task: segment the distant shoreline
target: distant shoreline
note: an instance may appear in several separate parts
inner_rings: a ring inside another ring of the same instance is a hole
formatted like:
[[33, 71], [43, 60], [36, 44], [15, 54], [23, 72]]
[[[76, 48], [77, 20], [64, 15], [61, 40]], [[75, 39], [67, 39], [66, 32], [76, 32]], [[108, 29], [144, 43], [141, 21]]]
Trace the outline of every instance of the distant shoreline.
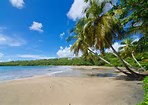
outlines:
[[[60, 58], [48, 59], [32, 60], [24, 60], [16, 61], [4, 62], [0, 62], [0, 66], [101, 66], [110, 67], [110, 65], [109, 65], [103, 61], [99, 59], [91, 60], [87, 60], [82, 57], [78, 58]], [[117, 67], [123, 67], [123, 66], [120, 60], [111, 53], [107, 53], [102, 57]], [[140, 60], [139, 62], [146, 70], [148, 66], [146, 60], [147, 62], [147, 55], [148, 53], [144, 53], [143, 56], [145, 56], [141, 59], [138, 60]], [[135, 67], [138, 67], [137, 63], [135, 62], [134, 61], [132, 58], [129, 57], [124, 59], [126, 61], [130, 64]], [[134, 56], [140, 58], [141, 56], [140, 57], [138, 54]]]
[[[70, 76], [74, 76], [78, 77], [77, 76], [81, 77], [81, 75], [83, 76], [88, 75], [85, 73], [90, 73], [89, 69], [90, 70], [94, 72], [92, 73], [103, 72], [102, 70], [110, 70], [114, 71], [114, 68], [112, 67], [96, 66], [3, 66], [1, 67], [0, 68], [0, 73], [3, 74], [4, 72], [4, 75], [1, 75], [0, 80], [0, 81], [4, 82], [2, 81], [9, 81], [21, 79], [39, 76], [48, 76], [46, 75], [54, 76], [52, 75], [63, 76], [65, 75]], [[86, 71], [83, 71], [84, 70]], [[102, 71], [99, 71], [100, 70]]]

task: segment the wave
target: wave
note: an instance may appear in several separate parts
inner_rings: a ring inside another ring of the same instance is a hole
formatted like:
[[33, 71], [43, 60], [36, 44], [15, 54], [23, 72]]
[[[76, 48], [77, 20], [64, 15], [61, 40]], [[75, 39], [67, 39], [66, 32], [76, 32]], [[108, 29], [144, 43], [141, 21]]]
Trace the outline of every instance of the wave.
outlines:
[[54, 75], [58, 74], [62, 73], [67, 72], [72, 70], [66, 70], [62, 71], [57, 71], [46, 74], [49, 76], [56, 76]]

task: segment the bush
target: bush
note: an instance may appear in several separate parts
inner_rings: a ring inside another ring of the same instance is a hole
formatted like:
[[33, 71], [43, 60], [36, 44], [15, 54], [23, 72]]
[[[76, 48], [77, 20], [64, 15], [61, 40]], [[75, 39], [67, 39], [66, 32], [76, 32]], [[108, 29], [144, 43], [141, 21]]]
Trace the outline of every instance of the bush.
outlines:
[[95, 65], [97, 66], [101, 66], [105, 65], [105, 62], [101, 60], [98, 61], [100, 62], [96, 62]]
[[136, 105], [148, 105], [148, 78], [147, 76], [144, 80], [144, 86], [145, 94], [144, 101], [141, 103]]

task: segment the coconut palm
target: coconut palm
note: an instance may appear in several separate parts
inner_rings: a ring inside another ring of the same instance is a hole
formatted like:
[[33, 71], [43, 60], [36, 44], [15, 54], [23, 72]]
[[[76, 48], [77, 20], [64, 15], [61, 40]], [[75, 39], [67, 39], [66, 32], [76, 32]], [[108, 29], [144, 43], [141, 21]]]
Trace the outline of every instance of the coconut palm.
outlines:
[[121, 43], [122, 46], [119, 48], [121, 52], [121, 56], [126, 57], [131, 56], [139, 66], [142, 70], [143, 68], [141, 65], [136, 59], [134, 55], [134, 53], [136, 46], [135, 44], [137, 43], [133, 41], [135, 40], [131, 38], [126, 38], [128, 39], [123, 40]]
[[121, 52], [121, 56], [123, 56], [125, 58], [129, 56], [131, 56], [131, 52], [133, 51], [133, 44], [132, 44], [134, 40], [135, 39], [131, 39], [127, 38], [121, 42], [121, 47], [119, 49]]
[[[70, 31], [75, 34], [73, 36], [69, 36], [67, 39], [67, 41], [76, 40], [74, 44], [72, 45], [71, 49], [74, 53], [74, 54], [78, 55], [80, 51], [81, 52], [82, 52], [84, 57], [86, 57], [92, 59], [93, 59], [94, 56], [98, 57], [100, 59], [106, 63], [112, 66], [116, 69], [120, 71], [121, 72], [125, 73], [126, 75], [130, 75], [130, 74], [110, 63], [110, 62], [106, 60], [100, 56], [95, 52], [92, 50], [93, 45], [91, 44], [89, 39], [87, 39], [88, 37], [87, 38], [84, 31], [83, 33], [83, 28], [85, 25], [86, 19], [84, 22], [84, 18], [83, 18], [79, 20], [76, 25], [74, 29]], [[104, 50], [104, 46], [99, 48], [101, 49], [99, 50]], [[88, 36], [88, 33], [87, 34]], [[91, 37], [90, 38], [91, 40]]]
[[140, 38], [136, 45], [135, 52], [139, 53], [148, 52], [148, 35], [145, 35], [141, 38]]
[[[102, 9], [103, 11], [104, 4], [107, 2], [100, 3], [99, 4], [97, 0], [89, 0], [90, 4], [89, 8], [86, 9], [86, 17], [91, 21], [88, 21], [88, 22], [84, 28], [84, 31], [87, 35], [86, 37], [92, 37], [91, 43], [93, 43], [93, 45], [94, 45], [96, 49], [100, 49], [100, 46], [106, 46], [104, 47], [109, 48], [109, 46], [121, 61], [122, 63], [129, 72], [136, 76], [138, 74], [136, 73], [129, 68], [120, 56], [113, 47], [112, 45], [113, 39], [117, 38], [119, 39], [121, 38], [120, 33], [120, 28], [118, 24], [118, 22], [112, 15], [108, 13], [104, 14], [101, 13], [103, 13]], [[92, 34], [87, 34], [90, 30], [90, 27], [93, 31]], [[85, 38], [87, 39], [89, 38]]]
[[128, 66], [117, 52], [113, 47], [112, 44], [113, 43], [115, 39], [121, 39], [121, 32], [120, 30], [121, 28], [119, 24], [117, 19], [110, 14], [109, 13], [103, 14], [103, 8], [106, 2], [99, 3], [97, 0], [87, 0], [88, 3], [89, 1], [89, 7], [85, 10], [86, 16], [84, 23], [81, 27], [81, 30], [80, 28], [83, 38], [81, 39], [79, 39], [81, 43], [83, 42], [88, 46], [85, 48], [90, 48], [92, 47], [96, 49], [97, 50], [101, 49], [101, 50], [105, 48], [111, 48], [113, 51], [117, 56], [127, 70], [128, 72], [124, 73], [127, 74], [129, 76], [136, 78], [141, 78], [146, 75], [140, 74], [139, 74], [130, 69]]

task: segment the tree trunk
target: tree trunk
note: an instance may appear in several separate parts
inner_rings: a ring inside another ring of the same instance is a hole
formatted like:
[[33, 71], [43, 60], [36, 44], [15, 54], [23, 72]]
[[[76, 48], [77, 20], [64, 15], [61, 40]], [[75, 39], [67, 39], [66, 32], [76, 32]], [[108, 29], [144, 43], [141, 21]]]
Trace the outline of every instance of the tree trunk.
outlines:
[[95, 54], [92, 50], [88, 49], [90, 52], [98, 56], [99, 58], [100, 59], [111, 66], [123, 73], [129, 76], [131, 76], [131, 74], [127, 72], [126, 72], [123, 70], [122, 70], [114, 65], [112, 64], [108, 61], [101, 57], [96, 53]]
[[131, 76], [131, 74], [124, 71], [112, 64], [106, 60], [99, 56], [97, 57], [100, 57], [98, 58], [102, 60], [111, 66], [112, 66], [116, 69], [125, 74], [129, 76], [130, 74]]
[[144, 71], [144, 69], [141, 65], [137, 60], [134, 55], [133, 52], [131, 54], [136, 63], [142, 68], [140, 69], [143, 69]]
[[[136, 70], [137, 70], [139, 69], [131, 65], [126, 61], [123, 59], [123, 60], [127, 65]], [[116, 57], [118, 56], [116, 54], [112, 52]]]
[[131, 73], [130, 77], [133, 78], [138, 79], [142, 79], [146, 76], [148, 75], [142, 74], [137, 73], [130, 69], [120, 56], [113, 47], [108, 41], [106, 38], [107, 45], [108, 44], [113, 51], [117, 56], [117, 58], [121, 61], [123, 65], [126, 69], [128, 71]]

